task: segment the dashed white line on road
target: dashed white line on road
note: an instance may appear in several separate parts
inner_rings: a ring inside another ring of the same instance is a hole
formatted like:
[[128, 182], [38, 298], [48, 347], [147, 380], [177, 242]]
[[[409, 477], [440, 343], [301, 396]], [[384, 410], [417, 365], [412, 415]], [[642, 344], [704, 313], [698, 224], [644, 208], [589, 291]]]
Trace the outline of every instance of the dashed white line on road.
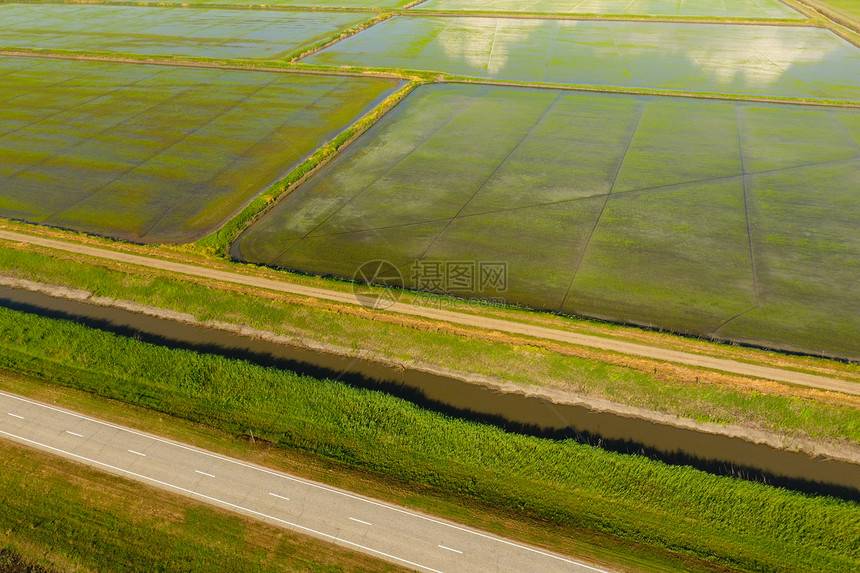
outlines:
[[[196, 448], [177, 442], [86, 416], [67, 410], [55, 407], [1, 391], [0, 395], [36, 406], [132, 434], [174, 447], [258, 471], [290, 481], [360, 501], [398, 513], [407, 515], [502, 544], [514, 547], [536, 554], [574, 565], [600, 573], [608, 573], [607, 571], [558, 555], [474, 530], [380, 502], [337, 489], [277, 472], [273, 470]], [[418, 566], [423, 569], [430, 569], [425, 566]]]
[[372, 524], [366, 521], [361, 520], [356, 518], [350, 517], [348, 518], [351, 520], [368, 526], [372, 526]]
[[282, 524], [295, 530], [305, 531], [330, 540], [337, 543], [354, 547], [404, 563], [413, 567], [435, 573], [443, 573], [438, 570], [365, 546], [291, 522], [251, 509], [153, 478], [70, 452], [17, 435], [0, 430], [0, 435], [4, 435], [22, 442], [27, 443], [102, 467], [134, 477], [147, 482], [154, 483], [178, 491], [186, 493], [197, 498], [207, 500], [228, 508], [232, 508]]
[[458, 554], [463, 554], [463, 552], [456, 549], [455, 549], [439, 544], [438, 547]]
[[211, 474], [199, 470], [195, 470], [195, 472], [209, 477], [215, 478], [215, 476]]
[[10, 412], [8, 415], [19, 419], [24, 419], [24, 417]]
[[274, 496], [274, 497], [288, 501], [290, 501], [290, 499], [286, 497], [270, 492], [269, 491], [269, 495]]
[[79, 437], [84, 437], [83, 435], [75, 432], [69, 431], [67, 429], [66, 433]]
[[132, 450], [127, 450], [127, 451], [133, 454], [135, 454], [139, 456], [146, 457], [146, 454]]

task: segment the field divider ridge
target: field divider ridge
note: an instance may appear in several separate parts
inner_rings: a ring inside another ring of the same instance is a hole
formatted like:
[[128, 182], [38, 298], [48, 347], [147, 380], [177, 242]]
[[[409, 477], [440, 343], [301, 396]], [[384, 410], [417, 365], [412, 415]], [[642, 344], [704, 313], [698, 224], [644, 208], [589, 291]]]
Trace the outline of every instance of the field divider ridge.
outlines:
[[[573, 203], [592, 199], [596, 196], [584, 196], [510, 207], [501, 208], [461, 215], [457, 218], [463, 219], [530, 209]], [[659, 185], [650, 187], [634, 188], [622, 191], [614, 191], [612, 195], [616, 197], [624, 195], [660, 190], [672, 189], [693, 184], [718, 182], [741, 178], [741, 175], [728, 175], [719, 177]], [[314, 238], [339, 236], [360, 233], [402, 228], [418, 225], [438, 223], [448, 220], [448, 218], [436, 218], [397, 224], [328, 233], [319, 233], [314, 235]], [[856, 161], [857, 158], [848, 158], [787, 167], [750, 172], [746, 175], [770, 174], [799, 169]]]
[[[749, 201], [748, 176], [745, 159], [742, 131], [742, 117], [740, 108], [736, 103], [735, 105], [740, 162], [741, 164], [744, 211], [747, 238], [753, 283], [753, 287], [755, 298], [755, 306], [758, 312], [761, 317], [761, 306], [760, 293], [753, 244], [749, 210]], [[721, 329], [728, 321], [720, 324]]]
[[546, 117], [555, 106], [561, 96], [559, 93], [547, 107], [542, 114], [515, 146], [513, 147], [478, 188], [477, 188], [454, 216], [450, 218], [445, 226], [430, 243], [416, 260], [420, 260], [424, 258], [430, 250], [448, 229], [453, 222], [459, 218], [461, 214], [475, 198], [486, 186], [511, 157], [529, 137], [537, 127]]
[[453, 11], [441, 10], [433, 11], [420, 9], [414, 10], [400, 9], [395, 11], [400, 15], [410, 17], [467, 18], [504, 19], [588, 21], [663, 23], [730, 25], [745, 25], [821, 27], [813, 18], [799, 19], [784, 19], [774, 18], [757, 20], [749, 18], [724, 18], [705, 16], [659, 16], [612, 14], [577, 14], [553, 12], [469, 11]]
[[638, 130], [639, 125], [648, 105], [643, 103], [639, 106], [640, 112], [636, 124], [632, 130], [623, 154], [620, 160], [608, 192], [591, 228], [583, 246], [580, 252], [570, 281], [560, 304], [558, 311], [562, 312], [573, 288], [573, 285], [578, 274], [594, 234], [611, 196], [619, 175], [623, 167], [624, 162], [633, 140]]
[[444, 129], [468, 110], [472, 106], [476, 105], [475, 101], [461, 110], [455, 115], [444, 122], [435, 130], [422, 139], [418, 145], [398, 160], [381, 174], [348, 199], [339, 205], [337, 208], [324, 218], [319, 221], [314, 227], [305, 233], [295, 242], [272, 260], [276, 261], [288, 253], [293, 247], [303, 240], [308, 238], [318, 229], [327, 223], [329, 220], [362, 194], [376, 182], [384, 177], [415, 152], [425, 143], [434, 136]]
[[292, 62], [273, 60], [222, 60], [194, 57], [158, 56], [148, 55], [136, 57], [126, 54], [107, 54], [103, 52], [66, 52], [54, 50], [30, 49], [0, 46], [0, 56], [118, 63], [123, 64], [152, 65], [276, 73], [355, 77], [372, 77], [429, 83], [450, 83], [544, 89], [613, 94], [747, 102], [854, 109], [860, 108], [860, 101], [802, 97], [710, 92], [699, 92], [658, 88], [649, 88], [588, 84], [565, 84], [540, 81], [525, 81], [484, 78], [436, 71], [387, 68], [376, 68], [364, 66], [331, 66], [305, 63], [299, 60]]
[[336, 44], [392, 18], [398, 14], [392, 12], [382, 12], [371, 18], [365, 20], [347, 29], [336, 32], [327, 38], [316, 43], [310, 46], [304, 46], [284, 56], [282, 59], [288, 61], [293, 64], [304, 58], [326, 49]]
[[641, 96], [670, 97], [693, 99], [748, 102], [821, 107], [846, 108], [852, 109], [860, 108], [860, 101], [786, 96], [779, 96], [729, 93], [684, 91], [658, 88], [581, 84], [562, 84], [537, 81], [497, 80], [452, 74], [439, 74], [443, 77], [434, 80], [438, 83], [445, 83], [481, 85], [544, 89]]
[[[237, 156], [220, 170], [213, 174], [209, 180], [198, 184], [181, 198], [176, 200], [171, 207], [166, 209], [158, 219], [140, 236], [144, 237], [159, 224], [161, 220], [186, 198], [196, 193], [213, 179], [228, 169], [245, 156], [257, 145], [263, 140], [251, 145], [241, 154]], [[268, 137], [277, 132], [289, 119], [315, 105], [321, 100], [339, 88], [343, 84], [337, 84], [299, 110], [294, 111], [287, 119], [269, 132]], [[229, 110], [239, 107], [251, 98], [270, 87], [275, 82], [272, 80], [233, 104]], [[219, 116], [197, 127], [194, 131], [187, 133], [183, 139], [172, 145], [176, 145], [200, 130], [218, 120]], [[242, 207], [227, 217], [225, 222], [231, 219], [256, 197], [249, 198]], [[298, 162], [298, 166], [315, 153], [318, 148], [325, 145], [325, 143], [312, 151], [305, 158]], [[292, 147], [292, 143], [288, 143], [286, 147]]]
[[67, 52], [51, 50], [0, 47], [0, 56], [100, 62], [141, 65], [150, 65], [230, 70], [231, 71], [254, 71], [275, 73], [357, 77], [372, 77], [407, 80], [404, 75], [390, 70], [356, 72], [333, 66], [311, 66], [273, 60], [223, 60], [188, 57], [143, 55], [139, 57], [131, 57], [127, 54], [107, 54], [103, 52]]

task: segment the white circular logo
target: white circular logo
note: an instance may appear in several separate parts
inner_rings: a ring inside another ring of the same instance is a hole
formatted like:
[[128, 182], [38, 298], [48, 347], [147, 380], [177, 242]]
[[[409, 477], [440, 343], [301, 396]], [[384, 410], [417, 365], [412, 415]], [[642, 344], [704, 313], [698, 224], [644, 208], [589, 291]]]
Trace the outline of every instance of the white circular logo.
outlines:
[[404, 284], [402, 274], [396, 266], [386, 260], [373, 260], [364, 263], [357, 270], [353, 278], [353, 292], [358, 302], [363, 306], [377, 310], [386, 310], [398, 302], [401, 293], [400, 289]]

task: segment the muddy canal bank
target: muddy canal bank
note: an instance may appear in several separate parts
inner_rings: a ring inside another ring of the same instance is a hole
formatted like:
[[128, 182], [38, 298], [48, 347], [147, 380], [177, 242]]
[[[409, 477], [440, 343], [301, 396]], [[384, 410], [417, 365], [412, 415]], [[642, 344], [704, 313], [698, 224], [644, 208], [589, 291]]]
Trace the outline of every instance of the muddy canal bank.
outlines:
[[860, 464], [844, 458], [783, 450], [757, 436], [755, 440], [748, 439], [735, 429], [684, 421], [606, 403], [576, 403], [509, 384], [458, 377], [455, 373], [384, 362], [321, 345], [304, 345], [290, 339], [239, 326], [196, 322], [192, 316], [130, 303], [92, 297], [90, 293], [5, 278], [0, 287], [0, 306], [49, 317], [72, 320], [103, 330], [157, 344], [222, 355], [324, 378], [336, 378], [353, 386], [381, 390], [409, 400], [427, 408], [465, 418], [494, 424], [509, 430], [554, 439], [571, 438], [614, 451], [643, 454], [670, 463], [691, 465], [710, 472], [753, 479], [804, 491], [822, 493], [860, 500]]

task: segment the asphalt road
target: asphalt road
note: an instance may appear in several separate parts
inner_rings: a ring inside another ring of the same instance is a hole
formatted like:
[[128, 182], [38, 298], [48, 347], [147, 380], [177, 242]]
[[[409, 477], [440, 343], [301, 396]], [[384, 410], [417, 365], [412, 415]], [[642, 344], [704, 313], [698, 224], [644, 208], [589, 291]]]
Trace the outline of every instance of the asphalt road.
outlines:
[[[498, 319], [478, 316], [441, 309], [395, 302], [383, 312], [393, 312], [503, 332], [574, 344], [581, 346], [729, 373], [856, 395], [860, 395], [860, 384], [847, 380], [678, 351], [641, 344]], [[0, 239], [31, 244], [69, 252], [192, 276], [349, 304], [374, 306], [375, 300], [365, 300], [350, 293], [304, 286], [275, 280], [218, 270], [195, 265], [180, 263], [30, 235], [0, 230]]]
[[436, 518], [307, 480], [250, 464], [4, 392], [0, 392], [0, 437], [61, 456], [108, 472], [181, 494], [279, 526], [316, 537], [420, 571], [435, 572], [503, 572], [520, 573], [524, 571], [591, 573], [605, 571], [549, 552], [517, 543]]

